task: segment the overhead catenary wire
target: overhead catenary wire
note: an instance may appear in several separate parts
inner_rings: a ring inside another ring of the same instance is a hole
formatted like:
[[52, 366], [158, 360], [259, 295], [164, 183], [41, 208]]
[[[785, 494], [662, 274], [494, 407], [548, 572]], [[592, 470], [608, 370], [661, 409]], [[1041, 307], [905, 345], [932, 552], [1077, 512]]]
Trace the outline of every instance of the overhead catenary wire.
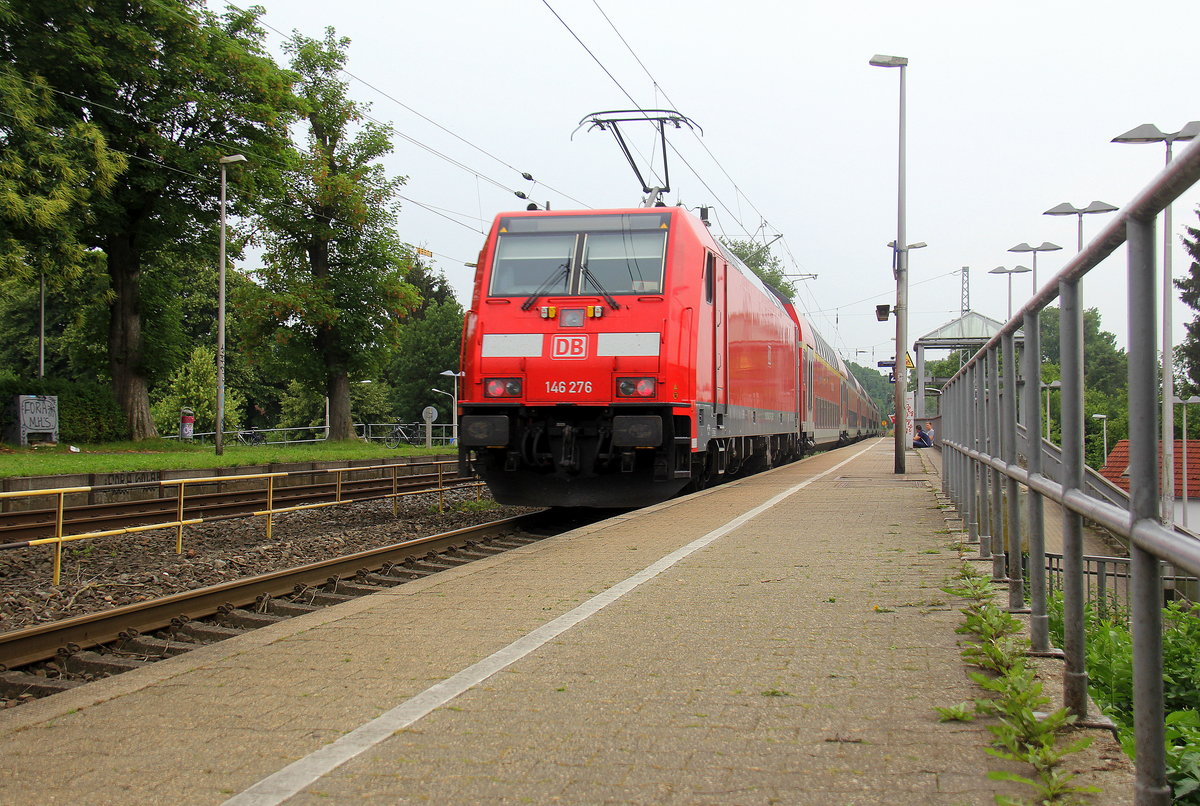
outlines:
[[[369, 88], [446, 133], [520, 174], [525, 179], [562, 196], [583, 207], [590, 207], [566, 193], [534, 178], [530, 172], [521, 171], [489, 151], [481, 147], [402, 102], [394, 96], [362, 78], [342, 68], [339, 72]], [[519, 192], [496, 179], [453, 158], [388, 124], [366, 115], [368, 119], [381, 125], [388, 125], [396, 135], [463, 170], [521, 198], [528, 198], [528, 194]], [[145, 0], [172, 14], [190, 22], [190, 18], [160, 0]], [[293, 37], [268, 22], [260, 16], [257, 22], [286, 40]], [[227, 1], [227, 7], [241, 13], [248, 12]], [[236, 149], [236, 145], [216, 143]]]
[[[129, 110], [120, 109], [46, 85], [42, 85], [16, 75], [18, 80], [35, 87], [43, 87], [51, 92], [71, 99], [89, 107], [100, 109], [126, 117], [140, 124], [153, 126], [155, 122], [145, 119]], [[218, 183], [216, 178], [195, 173], [173, 166], [165, 162], [122, 151], [106, 144], [107, 149], [131, 159], [150, 164], [162, 169], [212, 185]], [[200, 141], [216, 145], [229, 152], [246, 152], [256, 161], [275, 165], [284, 169], [292, 167], [280, 160], [267, 156], [252, 149], [247, 149], [244, 144], [236, 144], [209, 138], [198, 134], [194, 137]], [[480, 172], [473, 169], [406, 134], [393, 129], [396, 134], [405, 140], [414, 144], [470, 173], [491, 183], [502, 190], [516, 193], [512, 189]], [[402, 199], [474, 232], [482, 231], [441, 213], [437, 207], [400, 194], [396, 195]], [[32, 124], [56, 136], [76, 136], [39, 123]], [[332, 223], [338, 222], [346, 224], [350, 222], [319, 213], [312, 213], [316, 217]], [[154, 0], [149, 0], [170, 13], [186, 19], [179, 11]], [[543, 183], [536, 182], [530, 175], [525, 174], [526, 178], [567, 198], [571, 197]], [[292, 146], [303, 156], [311, 156], [309, 152], [297, 145]], [[366, 114], [365, 117], [380, 125], [389, 125]], [[19, 121], [15, 115], [1, 111], [7, 117]], [[446, 211], [467, 218], [474, 218], [468, 215]], [[277, 29], [268, 25], [273, 30], [282, 35]], [[523, 198], [524, 194], [516, 194]], [[356, 76], [350, 76], [360, 81]]]
[[[198, 174], [175, 167], [163, 162], [133, 154], [105, 145], [108, 150], [138, 161], [209, 184], [215, 185], [219, 180], [213, 177]], [[449, 213], [466, 218], [474, 218], [467, 214], [450, 211], [435, 207], [398, 193], [397, 197], [402, 199], [479, 234], [485, 234], [480, 230], [456, 220], [445, 213]], [[79, 139], [87, 139], [80, 135], [73, 135], [42, 124], [31, 124], [59, 137], [73, 137]], [[351, 222], [321, 213], [309, 212], [312, 217], [332, 223], [351, 224]], [[0, 115], [16, 120], [20, 120], [15, 115], [0, 110]], [[456, 262], [465, 262], [458, 259], [439, 253], [434, 253]], [[414, 249], [418, 248], [410, 243], [404, 243]], [[235, 190], [237, 186], [231, 186], [231, 190]]]
[[[754, 233], [750, 233], [749, 229], [712, 189], [699, 173], [672, 144], [672, 150], [712, 195], [717, 202], [752, 240], [770, 224], [769, 219], [742, 189], [699, 135], [693, 130], [692, 135], [733, 187], [736, 198], [745, 200], [760, 218], [760, 225]], [[841, 335], [837, 320], [827, 316], [830, 311], [838, 311], [842, 308], [818, 308], [816, 299], [802, 283], [796, 290], [795, 299], [810, 319], [821, 319], [830, 326], [829, 331], [835, 341], [840, 341]], [[672, 108], [678, 108], [675, 102], [652, 73], [597, 0], [592, 0], [594, 6], [651, 82], [656, 93], [660, 93]], [[556, 13], [555, 15], [612, 79], [633, 102], [632, 97], [576, 34]], [[805, 273], [784, 237], [781, 244], [792, 264], [801, 273]], [[722, 226], [721, 231], [722, 237], [729, 237]], [[843, 352], [850, 349], [843, 344]], [[814, 305], [809, 307], [808, 298]], [[548, 1], [542, 1], [549, 7]]]
[[[638, 102], [595, 53], [551, 5], [547, 0], [541, 0], [547, 8], [634, 106], [638, 106]], [[701, 174], [673, 144], [668, 142], [670, 149], [691, 172], [717, 203], [751, 240], [755, 237], [741, 219], [712, 188]], [[649, 78], [656, 92], [661, 92], [664, 98], [674, 107], [674, 102], [646, 66], [596, 0], [592, 0], [594, 5]], [[744, 198], [761, 218], [760, 231], [768, 224], [767, 218], [749, 198], [695, 131], [693, 135], [721, 172], [732, 183], [736, 198]], [[837, 322], [823, 316], [836, 340], [840, 335]], [[811, 318], [816, 318], [805, 301], [801, 297], [799, 301]], [[722, 224], [719, 229], [723, 237], [729, 237]], [[797, 266], [794, 256], [790, 256]]]
[[[338, 71], [356, 81], [445, 133], [515, 172], [528, 181], [538, 184], [583, 207], [590, 209], [590, 206], [568, 194], [534, 178], [531, 172], [520, 170], [505, 160], [410, 106], [380, 87], [343, 67]], [[516, 195], [516, 191], [482, 172], [471, 168], [397, 129], [392, 129], [397, 135], [458, 167]], [[260, 18], [258, 22], [285, 39], [291, 39], [292, 37]], [[245, 12], [232, 4], [227, 2], [228, 7]]]
[[[595, 7], [650, 80], [656, 92], [661, 92], [664, 98], [672, 108], [677, 108], [674, 101], [662, 86], [655, 78], [613, 22], [600, 6], [598, 0], [592, 0]], [[729, 181], [738, 195], [745, 199], [766, 224], [766, 217], [743, 191], [702, 139], [695, 131], [691, 130], [692, 135], [722, 173]]]

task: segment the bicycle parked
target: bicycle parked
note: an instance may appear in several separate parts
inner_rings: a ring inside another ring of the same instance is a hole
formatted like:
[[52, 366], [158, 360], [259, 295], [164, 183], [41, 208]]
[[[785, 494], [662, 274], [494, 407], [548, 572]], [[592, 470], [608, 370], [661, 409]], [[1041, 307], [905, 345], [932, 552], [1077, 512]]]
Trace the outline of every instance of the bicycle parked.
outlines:
[[383, 439], [383, 443], [389, 448], [393, 449], [398, 448], [402, 442], [415, 446], [419, 446], [424, 444], [424, 438], [417, 426], [408, 424], [397, 424], [392, 429]]
[[252, 428], [244, 431], [238, 431], [236, 435], [238, 442], [244, 445], [251, 446], [259, 446], [266, 443], [266, 435]]

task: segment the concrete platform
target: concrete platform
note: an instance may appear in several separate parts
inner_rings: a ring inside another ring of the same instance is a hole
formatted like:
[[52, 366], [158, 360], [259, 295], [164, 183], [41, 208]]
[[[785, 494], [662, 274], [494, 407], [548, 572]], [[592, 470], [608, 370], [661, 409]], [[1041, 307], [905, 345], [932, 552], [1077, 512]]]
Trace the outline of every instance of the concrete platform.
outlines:
[[[961, 564], [933, 491], [940, 486], [931, 461], [912, 451], [906, 476], [893, 475], [891, 443], [877, 439], [608, 521], [271, 627], [58, 696], [0, 713], [0, 803], [221, 804], [438, 803], [991, 804], [995, 793], [1031, 796], [1029, 788], [988, 780], [988, 770], [1018, 769], [983, 752], [990, 737], [983, 723], [938, 723], [934, 710], [980, 696], [958, 654], [956, 603], [939, 589]], [[1132, 803], [1131, 769], [1106, 734], [1097, 733], [1093, 748], [1068, 763], [1105, 791], [1091, 803]]]

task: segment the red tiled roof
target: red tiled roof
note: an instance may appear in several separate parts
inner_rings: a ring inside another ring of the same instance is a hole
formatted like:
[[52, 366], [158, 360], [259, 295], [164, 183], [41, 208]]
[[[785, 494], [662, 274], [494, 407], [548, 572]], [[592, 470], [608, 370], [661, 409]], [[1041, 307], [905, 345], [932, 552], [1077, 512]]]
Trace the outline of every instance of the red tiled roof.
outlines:
[[[1104, 466], [1098, 471], [1109, 481], [1128, 492], [1130, 488], [1128, 472], [1129, 458], [1129, 439], [1118, 441], [1111, 451]], [[1189, 497], [1193, 494], [1200, 498], [1200, 440], [1187, 440], [1188, 463], [1187, 474]], [[1175, 440], [1174, 449], [1175, 493], [1177, 497], [1182, 497], [1184, 468], [1183, 461], [1183, 440]], [[1159, 449], [1159, 457], [1161, 462], [1161, 443]]]

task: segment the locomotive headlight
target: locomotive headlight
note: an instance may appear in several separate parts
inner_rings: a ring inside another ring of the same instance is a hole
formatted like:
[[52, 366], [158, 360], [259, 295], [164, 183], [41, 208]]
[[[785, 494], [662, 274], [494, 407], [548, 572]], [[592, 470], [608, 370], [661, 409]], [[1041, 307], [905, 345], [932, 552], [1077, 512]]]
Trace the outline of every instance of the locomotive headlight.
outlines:
[[522, 393], [522, 382], [520, 378], [490, 378], [484, 380], [484, 395], [489, 398], [520, 397]]
[[560, 327], [581, 327], [584, 325], [585, 315], [584, 309], [565, 309], [561, 312], [560, 321]]
[[657, 384], [656, 379], [652, 377], [642, 377], [638, 378], [617, 378], [617, 396], [631, 398], [650, 398], [655, 396]]

